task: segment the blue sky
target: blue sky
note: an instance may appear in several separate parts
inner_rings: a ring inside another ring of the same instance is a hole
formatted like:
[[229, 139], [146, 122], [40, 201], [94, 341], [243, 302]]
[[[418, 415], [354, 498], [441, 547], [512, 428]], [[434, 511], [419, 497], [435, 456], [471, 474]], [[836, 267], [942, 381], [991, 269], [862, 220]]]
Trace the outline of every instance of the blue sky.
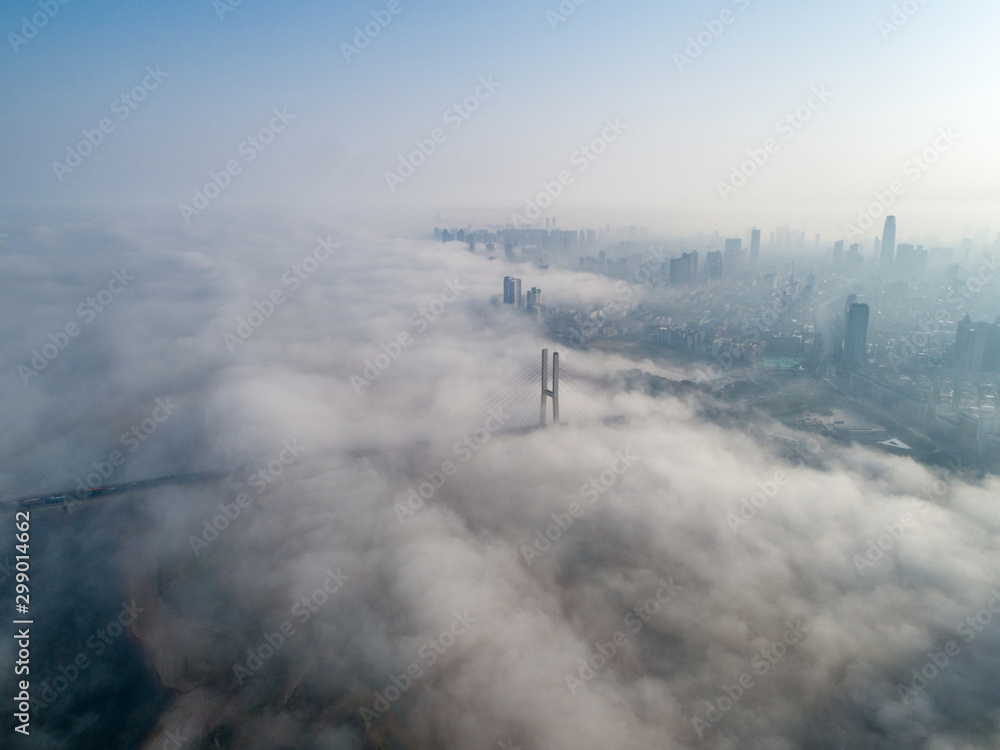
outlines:
[[[433, 3], [399, 0], [400, 13], [349, 63], [340, 47], [389, 3], [267, 3], [245, 0], [221, 18], [211, 0], [188, 0], [169, 4], [70, 1], [15, 52], [9, 35], [20, 33], [23, 18], [41, 12], [38, 2], [12, 1], [0, 13], [5, 45], [0, 52], [2, 206], [144, 208], [168, 215], [237, 154], [243, 139], [269, 124], [272, 108], [284, 108], [296, 118], [232, 181], [215, 203], [233, 209], [249, 205], [424, 215], [474, 216], [501, 222], [569, 164], [573, 151], [599, 134], [607, 117], [618, 118], [629, 128], [558, 200], [550, 213], [584, 221], [605, 210], [608, 221], [631, 221], [679, 231], [743, 229], [748, 223], [800, 223], [832, 237], [857, 208], [901, 174], [905, 161], [931, 144], [939, 127], [952, 127], [962, 138], [900, 200], [899, 212], [912, 205], [912, 226], [946, 235], [966, 224], [987, 226], [997, 207], [997, 62], [994, 37], [1000, 9], [988, 0], [953, 5], [927, 0], [886, 38], [878, 23], [892, 19], [893, 3], [851, 1], [821, 4], [755, 0], [671, 3], [586, 1], [553, 30], [545, 13], [560, 11], [558, 2]], [[480, 76], [493, 76], [500, 87], [393, 193], [384, 175], [442, 122], [445, 109], [474, 91]], [[750, 150], [776, 134], [775, 122], [805, 102], [812, 86], [825, 86], [833, 95], [769, 159], [735, 194], [722, 201], [719, 188]], [[51, 164], [112, 113], [113, 102], [157, 66], [169, 75], [60, 183]], [[673, 57], [726, 11], [733, 21], [682, 71]]]

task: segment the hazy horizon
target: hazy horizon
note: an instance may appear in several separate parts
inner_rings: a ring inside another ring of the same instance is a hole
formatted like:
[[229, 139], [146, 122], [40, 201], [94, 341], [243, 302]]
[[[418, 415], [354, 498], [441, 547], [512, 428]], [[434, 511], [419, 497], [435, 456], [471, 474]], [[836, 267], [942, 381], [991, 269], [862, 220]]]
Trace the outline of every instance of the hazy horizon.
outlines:
[[[370, 4], [281, 6], [187, 0], [166, 10], [122, 11], [112, 3], [64, 4], [30, 39], [21, 32], [38, 4], [9, 5], [0, 16], [7, 43], [2, 78], [7, 139], [0, 146], [5, 214], [18, 206], [148, 210], [166, 218], [233, 159], [242, 169], [212, 206], [360, 213], [378, 220], [402, 214], [412, 228], [438, 213], [502, 223], [566, 169], [574, 180], [545, 214], [576, 224], [642, 224], [663, 233], [734, 232], [748, 226], [792, 224], [831, 239], [896, 179], [906, 188], [893, 207], [914, 233], [959, 236], [963, 225], [997, 228], [995, 174], [1000, 158], [993, 134], [998, 111], [988, 94], [998, 82], [990, 33], [1000, 11], [985, 0], [964, 5], [960, 15], [936, 3], [871, 4], [855, 0], [826, 8], [786, 2], [692, 2], [666, 7], [648, 1], [613, 7], [598, 3], [470, 5]], [[723, 201], [719, 185], [770, 138], [776, 142], [759, 170]], [[402, 183], [385, 178], [438, 127], [443, 132], [432, 154]], [[101, 142], [70, 171], [54, 167], [106, 118], [109, 122]], [[604, 132], [609, 118], [625, 127], [593, 160], [578, 151]], [[291, 117], [269, 143], [251, 146], [246, 139], [269, 125], [276, 109]], [[915, 172], [912, 159], [933, 147], [941, 129], [957, 139]], [[379, 31], [362, 49], [357, 30]]]

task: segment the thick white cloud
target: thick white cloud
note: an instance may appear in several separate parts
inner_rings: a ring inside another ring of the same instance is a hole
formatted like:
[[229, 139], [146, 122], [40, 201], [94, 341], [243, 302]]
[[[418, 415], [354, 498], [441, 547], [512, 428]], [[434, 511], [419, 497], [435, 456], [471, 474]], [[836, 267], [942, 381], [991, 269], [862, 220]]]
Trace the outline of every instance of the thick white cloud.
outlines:
[[[950, 477], [946, 493], [933, 494], [936, 476], [909, 460], [829, 447], [798, 462], [743, 430], [710, 422], [696, 399], [621, 397], [622, 423], [575, 415], [565, 427], [493, 434], [474, 454], [454, 450], [468, 427], [449, 419], [551, 344], [535, 325], [489, 303], [508, 272], [542, 288], [550, 304], [576, 305], [615, 297], [614, 283], [600, 277], [491, 262], [456, 245], [380, 240], [352, 230], [260, 228], [208, 218], [196, 235], [128, 224], [13, 231], [0, 258], [4, 315], [0, 373], [6, 394], [3, 485], [11, 495], [68, 487], [123, 445], [120, 435], [149, 416], [159, 398], [175, 398], [179, 408], [128, 456], [117, 480], [221, 468], [227, 479], [109, 502], [66, 518], [54, 511], [33, 515], [40, 533], [58, 541], [36, 552], [36, 565], [72, 565], [74, 581], [113, 569], [111, 601], [134, 599], [145, 609], [131, 631], [141, 654], [168, 692], [144, 748], [160, 747], [169, 730], [202, 739], [215, 736], [235, 747], [363, 747], [391, 737], [403, 747], [495, 747], [509, 739], [522, 748], [619, 747], [990, 747], [997, 739], [995, 615], [981, 629], [955, 630], [986, 607], [999, 583], [997, 483], [974, 487]], [[25, 387], [16, 369], [91, 297], [123, 263], [137, 277]], [[286, 299], [233, 353], [223, 337], [277, 288]], [[412, 341], [360, 396], [350, 381], [401, 331]], [[281, 277], [329, 235], [341, 246], [294, 290]], [[598, 376], [637, 366], [621, 357], [562, 349], [564, 361]], [[899, 688], [950, 642], [959, 649], [919, 693], [904, 701]], [[399, 513], [408, 489], [433, 480], [448, 459], [456, 468], [415, 513]], [[450, 283], [462, 293], [422, 330], [412, 322]], [[287, 622], [295, 628], [259, 670], [247, 658]], [[859, 568], [858, 561], [888, 525], [901, 530], [881, 559]], [[52, 626], [89, 602], [39, 597]], [[210, 543], [191, 545], [225, 509], [240, 514]], [[46, 723], [47, 747], [72, 747], [72, 735]], [[98, 539], [108, 556], [99, 563], [71, 556], [75, 544], [92, 551]], [[609, 646], [619, 632], [615, 653], [597, 670], [580, 664]], [[742, 500], [759, 491], [756, 513], [737, 525]], [[90, 634], [66, 622], [70, 651]], [[72, 689], [82, 694], [101, 682], [95, 669]], [[375, 699], [409, 684], [387, 712]], [[46, 711], [72, 713], [79, 704], [64, 698]], [[367, 737], [361, 708], [381, 713]], [[724, 707], [739, 697], [715, 722], [705, 702]]]

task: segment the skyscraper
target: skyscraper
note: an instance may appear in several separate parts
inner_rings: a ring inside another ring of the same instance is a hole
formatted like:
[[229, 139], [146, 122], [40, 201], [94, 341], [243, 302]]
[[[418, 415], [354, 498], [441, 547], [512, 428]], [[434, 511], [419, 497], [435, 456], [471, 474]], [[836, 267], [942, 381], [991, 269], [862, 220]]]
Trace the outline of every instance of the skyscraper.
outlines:
[[723, 263], [722, 252], [718, 251], [714, 251], [706, 253], [706, 260], [705, 264], [706, 268], [707, 276], [710, 280], [721, 280], [723, 272]]
[[517, 309], [521, 309], [521, 279], [509, 276], [504, 278], [503, 290], [504, 298], [504, 303], [514, 305]]
[[896, 234], [896, 216], [887, 216], [885, 222], [880, 250], [879, 263], [879, 269], [886, 271], [891, 270], [894, 263], [894, 257]]
[[868, 304], [850, 303], [847, 309], [846, 318], [846, 334], [842, 361], [846, 369], [854, 369], [863, 365], [866, 361], [867, 347], [867, 334], [869, 319], [869, 308]]
[[671, 285], [678, 285], [691, 283], [696, 280], [697, 272], [697, 252], [689, 253], [684, 252], [680, 258], [674, 258], [669, 261], [669, 277]]
[[754, 228], [751, 233], [750, 260], [751, 265], [756, 265], [758, 261], [759, 257], [760, 244], [761, 230]]
[[996, 373], [1000, 372], [1000, 316], [999, 314], [993, 324], [981, 323], [980, 325], [987, 329], [986, 339], [984, 345], [984, 353], [982, 363], [982, 371], [990, 373]]
[[541, 289], [533, 286], [527, 293], [526, 297], [527, 301], [527, 312], [530, 314], [540, 314], [542, 307]]
[[954, 353], [957, 368], [964, 373], [973, 374], [993, 369], [995, 365], [997, 341], [997, 327], [985, 322], [973, 323], [970, 317], [967, 313], [965, 318], [957, 323], [957, 333]]
[[845, 272], [849, 274], [860, 275], [863, 267], [863, 257], [861, 251], [861, 247], [860, 243], [853, 243], [846, 256], [845, 263]]
[[906, 243], [897, 245], [895, 263], [895, 268], [899, 275], [903, 277], [912, 277], [920, 275], [926, 269], [927, 261], [927, 253], [922, 245], [916, 246]]
[[728, 238], [725, 240], [724, 253], [724, 271], [727, 276], [734, 276], [740, 264], [742, 253], [742, 240], [739, 238]]
[[689, 272], [690, 258], [685, 254], [678, 258], [669, 259], [669, 278], [672, 285], [686, 284], [689, 280]]

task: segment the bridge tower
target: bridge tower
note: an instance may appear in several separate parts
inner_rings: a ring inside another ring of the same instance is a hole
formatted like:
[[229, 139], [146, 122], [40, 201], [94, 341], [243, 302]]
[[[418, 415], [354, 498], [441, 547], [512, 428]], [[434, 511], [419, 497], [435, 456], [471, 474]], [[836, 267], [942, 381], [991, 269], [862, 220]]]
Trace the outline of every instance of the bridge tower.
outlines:
[[547, 398], [552, 397], [553, 420], [554, 425], [559, 423], [559, 353], [554, 351], [552, 359], [552, 389], [548, 388], [548, 349], [542, 349], [541, 386], [540, 423], [543, 428], [546, 424], [547, 404]]

